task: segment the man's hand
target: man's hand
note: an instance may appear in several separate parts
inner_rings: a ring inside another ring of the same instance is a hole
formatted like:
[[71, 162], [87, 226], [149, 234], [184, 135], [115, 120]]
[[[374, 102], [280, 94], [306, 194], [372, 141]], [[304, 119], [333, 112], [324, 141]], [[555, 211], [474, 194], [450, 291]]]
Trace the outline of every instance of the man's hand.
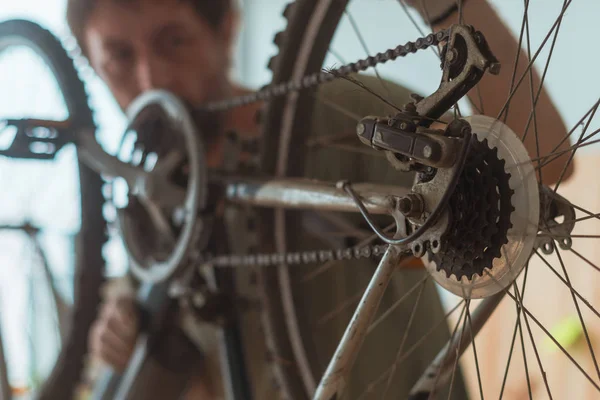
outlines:
[[130, 359], [134, 349], [138, 333], [139, 325], [139, 318], [135, 308], [134, 300], [129, 297], [124, 297], [110, 297], [103, 305], [99, 314], [98, 318], [94, 323], [91, 329], [89, 339], [89, 347], [93, 357], [101, 360], [112, 367], [118, 372], [122, 372], [126, 367]]

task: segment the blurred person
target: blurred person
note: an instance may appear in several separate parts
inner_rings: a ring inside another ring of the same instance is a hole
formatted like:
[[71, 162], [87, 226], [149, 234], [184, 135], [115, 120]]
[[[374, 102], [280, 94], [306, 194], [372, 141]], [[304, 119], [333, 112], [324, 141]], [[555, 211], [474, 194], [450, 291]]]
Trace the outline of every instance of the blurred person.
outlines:
[[[251, 91], [230, 79], [231, 55], [239, 24], [238, 10], [232, 0], [68, 0], [67, 17], [70, 28], [97, 75], [104, 81], [123, 110], [141, 93], [154, 89], [167, 89], [190, 103], [199, 105], [211, 101], [245, 94]], [[119, 295], [108, 295], [90, 334], [89, 343], [92, 355], [113, 367], [117, 371], [123, 371], [131, 357], [139, 330], [139, 316], [131, 295], [119, 290]], [[482, 29], [495, 56], [505, 65], [512, 65], [518, 44], [492, 7], [486, 0], [464, 0], [464, 18]], [[255, 115], [262, 104], [253, 104], [228, 111], [219, 117], [219, 129], [205, 137], [209, 167], [217, 167], [221, 163], [224, 132], [234, 130], [244, 137], [256, 137], [261, 133]], [[336, 82], [322, 86], [320, 95], [326, 96], [361, 115], [386, 115], [386, 108], [367, 93], [348, 90], [348, 82]], [[565, 126], [544, 89], [537, 105], [538, 130], [544, 134], [540, 154], [547, 154], [565, 133]], [[276, 399], [276, 393], [268, 378], [268, 367], [264, 353], [264, 345], [255, 344], [260, 349], [246, 356], [255, 399]], [[218, 371], [218, 359], [207, 362], [214, 367], [203, 368], [197, 373], [186, 395], [190, 399], [218, 399], [223, 397], [223, 390]], [[508, 89], [511, 76], [510, 68], [503, 68], [499, 76], [484, 76], [479, 86], [489, 116], [495, 116], [503, 105], [504, 95], [497, 95]], [[418, 0], [405, 0], [408, 5], [417, 9], [425, 20], [433, 23], [435, 30], [446, 28], [456, 20], [457, 9], [455, 0], [426, 0], [427, 14], [420, 9]], [[515, 131], [524, 130], [531, 108], [528, 81], [514, 96], [507, 122]], [[443, 315], [443, 310], [434, 289], [425, 292], [429, 299], [419, 310], [432, 318]], [[545, 184], [555, 182], [561, 174], [562, 164], [558, 161], [548, 165], [544, 171]], [[426, 366], [437, 350], [432, 353], [417, 352], [411, 359], [411, 371], [417, 365]], [[400, 372], [397, 384], [408, 391], [415, 378], [412, 371]], [[242, 326], [242, 335], [260, 341], [262, 337], [255, 326]], [[408, 99], [409, 91], [393, 84], [394, 97]], [[530, 134], [525, 144], [531, 154], [536, 154], [534, 136]], [[457, 398], [464, 398], [464, 387], [456, 383], [454, 391]], [[447, 331], [433, 339], [440, 344], [450, 335]], [[312, 287], [308, 293], [320, 293], [328, 288]], [[525, 63], [519, 63], [517, 77], [524, 72]], [[534, 73], [534, 87], [539, 87], [539, 77]], [[208, 354], [214, 354], [214, 349], [201, 349]], [[572, 173], [572, 167], [566, 170], [565, 179]], [[363, 78], [377, 85], [377, 80]], [[346, 125], [353, 129], [353, 120]]]

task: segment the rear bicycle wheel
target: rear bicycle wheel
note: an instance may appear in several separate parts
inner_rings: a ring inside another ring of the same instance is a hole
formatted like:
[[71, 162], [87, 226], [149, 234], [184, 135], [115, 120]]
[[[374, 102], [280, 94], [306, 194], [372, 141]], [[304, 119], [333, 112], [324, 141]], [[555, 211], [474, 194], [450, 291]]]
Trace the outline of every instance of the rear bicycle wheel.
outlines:
[[[93, 116], [88, 104], [87, 94], [71, 59], [58, 41], [50, 32], [31, 22], [22, 20], [11, 20], [0, 23], [0, 61], [2, 93], [10, 93], [0, 103], [0, 120], [4, 122], [0, 136], [3, 145], [0, 151], [0, 184], [3, 189], [3, 204], [2, 225], [20, 225], [27, 222], [39, 229], [41, 245], [49, 260], [49, 268], [61, 290], [61, 295], [71, 307], [63, 339], [54, 344], [42, 329], [31, 333], [39, 345], [46, 350], [34, 380], [25, 370], [32, 367], [18, 362], [25, 345], [17, 335], [19, 327], [19, 299], [24, 296], [20, 286], [18, 261], [14, 258], [3, 264], [4, 282], [2, 309], [3, 338], [8, 367], [8, 377], [12, 386], [25, 386], [28, 392], [42, 399], [72, 399], [79, 383], [87, 347], [88, 330], [95, 318], [104, 274], [103, 246], [107, 239], [103, 214], [102, 178], [79, 161], [77, 149], [65, 138], [65, 132], [95, 131]], [[3, 244], [13, 243], [13, 248], [7, 247], [3, 252], [9, 255], [21, 246], [19, 238], [4, 237]], [[40, 120], [28, 125], [18, 121], [25, 118]]]
[[[596, 133], [597, 85], [586, 96], [593, 106], [581, 105], [579, 113], [569, 115], [582, 132], [564, 128], [545, 90], [546, 74], [533, 74], [531, 64], [545, 72], [563, 19], [568, 24], [567, 9], [585, 12], [586, 4], [572, 5], [568, 1], [552, 4], [553, 15], [536, 46], [531, 43], [528, 24], [536, 17], [526, 0], [522, 8], [507, 10], [519, 21], [521, 50], [501, 57], [506, 84], [490, 97], [490, 81], [496, 77], [487, 77], [469, 94], [473, 111], [465, 114], [466, 104], [461, 106], [464, 115], [484, 113], [508, 124], [530, 152], [525, 164], [531, 162], [538, 182], [550, 185], [550, 192], [561, 194], [577, 212], [577, 216], [556, 209], [533, 236], [552, 239], [532, 253], [515, 284], [503, 287], [505, 297], [494, 317], [490, 319], [460, 363], [453, 363], [446, 385], [454, 386], [452, 398], [462, 398], [456, 391], [459, 364], [465, 372], [465, 383], [471, 397], [512, 397], [516, 393], [543, 398], [569, 396], [596, 398], [600, 378], [595, 341], [599, 303], [594, 290], [597, 278], [590, 269], [575, 278], [573, 270], [598, 265], [593, 256], [594, 224], [598, 218], [589, 199], [582, 198], [576, 188], [591, 184], [580, 172], [572, 182], [562, 184], [574, 162], [589, 163], [577, 148], [593, 144]], [[409, 101], [407, 93], [371, 74], [365, 85], [380, 96], [381, 102], [356, 84], [347, 82], [326, 84], [315, 91], [306, 90], [270, 101], [264, 120], [263, 171], [276, 176], [299, 176], [333, 181], [343, 179], [372, 183], [393, 182], [409, 187], [411, 180], [390, 167], [383, 169], [376, 153], [358, 143], [354, 131], [342, 132], [335, 126], [349, 126], [345, 119], [356, 122], [368, 115], [385, 116], [399, 112], [393, 108]], [[292, 269], [287, 267], [261, 271], [266, 301], [265, 314], [267, 338], [276, 357], [287, 362], [273, 364], [279, 382], [289, 398], [312, 397], [343, 332], [338, 326], [347, 324], [374, 270], [339, 264]], [[422, 275], [410, 278], [414, 272], [396, 272], [382, 303], [348, 379], [344, 398], [404, 398], [450, 334], [469, 343], [470, 311], [479, 300], [463, 300], [440, 289], [449, 315], [435, 307], [436, 291], [429, 288], [434, 279]], [[383, 29], [365, 31], [361, 23], [391, 24], [403, 12], [400, 4], [363, 5], [349, 2], [300, 0], [286, 6], [287, 29], [274, 38], [280, 52], [270, 63], [275, 84], [292, 80], [299, 82], [305, 76], [336, 64], [344, 64], [393, 47], [421, 35], [411, 28], [402, 36], [393, 36]], [[263, 232], [263, 242], [273, 243], [276, 251], [295, 251], [304, 247], [297, 239], [299, 230], [307, 232], [296, 213], [278, 210], [261, 213], [263, 226], [276, 226], [273, 232]], [[369, 239], [369, 232], [339, 229], [338, 234], [352, 240], [338, 241], [338, 247]], [[558, 290], [563, 301], [554, 307], [547, 307], [543, 288], [549, 286]], [[482, 136], [492, 134], [493, 126], [474, 119], [472, 124]], [[467, 14], [459, 16], [490, 37], [485, 21], [469, 20]], [[549, 227], [575, 221], [575, 229], [559, 234]], [[503, 255], [509, 246], [497, 245], [501, 254], [495, 259], [509, 265], [516, 259]], [[329, 138], [317, 137], [316, 125], [329, 123]], [[509, 187], [525, 190], [526, 179], [517, 182], [514, 169]], [[422, 64], [439, 64], [432, 54], [418, 55]], [[365, 91], [358, 105], [350, 99], [350, 92]], [[519, 236], [516, 228], [508, 228], [507, 240]], [[578, 384], [565, 385], [560, 378], [566, 374]], [[410, 63], [410, 54], [392, 65]], [[557, 137], [547, 137], [558, 126], [562, 133]], [[544, 106], [552, 112], [541, 117], [538, 113]], [[534, 208], [531, 204], [516, 211], [526, 213]], [[465, 335], [453, 334], [457, 327], [465, 328]], [[560, 336], [572, 334], [579, 339], [562, 340]], [[557, 44], [568, 53], [568, 40]], [[471, 236], [456, 236], [461, 241], [476, 240]], [[579, 138], [575, 144], [568, 144], [572, 135]], [[440, 83], [432, 79], [431, 92]], [[385, 331], [397, 333], [392, 341]], [[355, 52], [348, 58], [341, 49]], [[532, 236], [520, 234], [522, 243]], [[454, 286], [449, 277], [443, 286]], [[426, 307], [437, 311], [427, 316]], [[528, 293], [524, 311], [523, 294]], [[507, 162], [506, 171], [516, 166]], [[516, 213], [509, 216], [514, 226]], [[323, 248], [322, 243], [307, 248]], [[360, 274], [365, 274], [349, 285]]]

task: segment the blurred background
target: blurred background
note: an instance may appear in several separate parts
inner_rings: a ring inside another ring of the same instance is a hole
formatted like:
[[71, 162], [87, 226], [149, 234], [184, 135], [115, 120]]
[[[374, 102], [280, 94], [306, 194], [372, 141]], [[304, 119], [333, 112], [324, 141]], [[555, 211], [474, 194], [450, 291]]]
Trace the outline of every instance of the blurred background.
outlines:
[[[25, 389], [43, 378], [52, 366], [59, 347], [60, 336], [55, 313], [43, 311], [50, 306], [49, 298], [60, 304], [55, 306], [68, 308], [72, 300], [71, 271], [69, 267], [73, 262], [73, 243], [70, 235], [78, 230], [77, 180], [70, 166], [74, 155], [73, 149], [66, 149], [50, 170], [47, 164], [31, 165], [0, 157], [0, 225], [20, 225], [28, 220], [45, 228], [39, 239], [47, 262], [47, 268], [40, 267], [44, 262], [35, 250], [37, 244], [23, 231], [0, 230], [0, 324], [12, 383]], [[596, 78], [600, 57], [589, 35], [581, 41], [580, 27], [594, 27], [600, 14], [600, 1], [582, 0], [572, 5], [564, 20], [560, 36], [546, 80], [549, 93], [560, 111], [568, 127], [572, 127], [582, 115], [597, 99], [600, 92], [600, 79]], [[250, 88], [258, 88], [270, 81], [270, 73], [265, 65], [276, 50], [272, 42], [274, 34], [286, 27], [281, 12], [288, 0], [240, 0], [242, 22], [232, 75]], [[3, 115], [25, 113], [34, 108], [37, 116], [60, 117], [65, 111], [61, 97], [43, 65], [31, 52], [15, 52], [4, 55], [0, 66], [0, 109]], [[419, 32], [393, 0], [377, 1], [377, 7], [372, 7], [374, 0], [355, 0], [351, 11], [361, 25], [361, 30], [372, 54], [419, 37]], [[82, 66], [99, 130], [98, 138], [107, 151], [114, 154], [117, 150], [126, 121], [106, 88], [89, 67]], [[65, 0], [3, 1], [0, 7], [0, 21], [13, 18], [23, 18], [37, 22], [59, 36], [66, 47], [74, 48], [64, 20]], [[432, 93], [439, 84], [439, 63], [432, 52], [422, 52], [406, 59], [384, 65], [379, 71], [385, 77], [421, 93]], [[562, 0], [532, 0], [530, 8], [532, 48], [537, 49], [560, 9]], [[366, 56], [351, 28], [346, 26], [337, 34], [334, 44], [336, 51], [346, 60], [353, 60]], [[121, 241], [114, 235], [105, 249], [109, 275], [115, 276], [124, 274], [126, 263]], [[523, 0], [493, 0], [494, 4], [517, 36], [520, 29]], [[579, 151], [595, 155], [596, 149], [590, 146]], [[105, 211], [108, 218], [114, 218], [114, 211], [109, 206]], [[46, 278], [49, 270], [54, 284], [49, 286]], [[547, 48], [539, 55], [544, 61], [548, 55]], [[332, 57], [327, 63], [332, 66], [340, 62]], [[449, 306], [454, 300], [446, 295], [445, 300]]]

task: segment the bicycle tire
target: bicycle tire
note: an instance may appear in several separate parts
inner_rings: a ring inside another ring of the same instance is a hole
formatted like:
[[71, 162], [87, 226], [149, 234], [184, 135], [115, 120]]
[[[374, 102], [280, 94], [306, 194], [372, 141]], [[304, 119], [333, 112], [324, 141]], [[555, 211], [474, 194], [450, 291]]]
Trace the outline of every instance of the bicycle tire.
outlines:
[[[81, 213], [81, 228], [76, 241], [76, 258], [74, 276], [74, 300], [72, 316], [67, 333], [53, 370], [36, 395], [40, 399], [71, 399], [79, 382], [87, 350], [88, 332], [97, 314], [97, 308], [100, 301], [100, 289], [103, 282], [105, 264], [102, 253], [103, 246], [108, 239], [106, 232], [106, 224], [102, 212], [104, 201], [102, 190], [103, 181], [99, 175], [78, 161], [80, 189]], [[0, 40], [10, 37], [29, 47], [42, 57], [51, 70], [61, 90], [72, 122], [79, 129], [84, 129], [94, 132], [96, 128], [92, 111], [88, 103], [88, 95], [71, 58], [56, 37], [49, 31], [30, 21], [17, 19], [0, 22]]]
[[[286, 364], [272, 363], [272, 369], [281, 392], [288, 399], [311, 398], [323, 372], [315, 363], [315, 354], [320, 351], [306, 340], [304, 335], [308, 334], [300, 316], [305, 311], [298, 311], [300, 301], [292, 287], [295, 277], [287, 266], [272, 269], [266, 268], [259, 270], [263, 305], [263, 326], [269, 351], [278, 359], [294, 361]], [[287, 22], [285, 30], [275, 35], [274, 42], [279, 52], [268, 62], [273, 75], [272, 84], [296, 80], [321, 70], [331, 42], [349, 3], [345, 0], [338, 1], [296, 0], [285, 7], [283, 15]], [[263, 125], [262, 172], [274, 176], [313, 178], [305, 175], [307, 164], [306, 139], [306, 121], [311, 121], [316, 111], [315, 98], [310, 95], [311, 89], [303, 92], [267, 102], [264, 112]], [[291, 212], [260, 210], [260, 229], [261, 243], [270, 243], [270, 247], [261, 250], [283, 252], [287, 250], [288, 242], [297, 229], [299, 222]], [[412, 176], [405, 181], [401, 177], [398, 183], [411, 185]], [[433, 357], [433, 353], [423, 352], [423, 358]], [[407, 371], [411, 378], [416, 380], [412, 373]], [[437, 331], [441, 335], [447, 335], [442, 331]]]
[[[311, 396], [307, 381], [314, 378], [310, 369], [298, 362], [298, 338], [289, 326], [289, 316], [286, 302], [283, 298], [285, 289], [280, 283], [289, 273], [286, 266], [272, 269], [266, 268], [259, 270], [263, 307], [263, 325], [267, 348], [279, 359], [296, 361], [284, 367], [279, 363], [273, 363], [272, 368], [278, 387], [286, 399], [307, 398]], [[287, 4], [283, 12], [287, 25], [284, 30], [276, 34], [273, 41], [279, 51], [270, 60], [268, 66], [273, 75], [272, 84], [290, 81], [294, 74], [298, 52], [310, 27], [309, 22], [320, 2], [316, 0], [298, 0]], [[272, 174], [277, 170], [284, 112], [286, 108], [285, 98], [268, 102], [264, 110], [262, 132], [263, 136], [262, 161], [261, 167], [264, 172]], [[347, 0], [334, 2], [327, 15], [327, 23], [319, 24], [318, 33], [312, 39], [312, 43], [302, 76], [319, 71], [338, 22], [346, 8]], [[276, 226], [275, 233], [268, 229], [259, 229], [261, 242], [271, 244], [277, 251], [282, 250], [273, 243], [274, 237], [285, 232], [280, 232], [280, 226], [276, 225], [276, 214], [270, 210], [259, 210], [260, 227]], [[293, 154], [294, 160], [286, 163], [286, 176], [302, 176], [306, 155], [299, 151]], [[307, 121], [312, 117], [311, 101], [305, 96], [299, 94], [294, 118], [300, 117]], [[299, 150], [303, 148], [300, 135], [291, 135], [291, 140], [297, 142], [287, 145]]]

